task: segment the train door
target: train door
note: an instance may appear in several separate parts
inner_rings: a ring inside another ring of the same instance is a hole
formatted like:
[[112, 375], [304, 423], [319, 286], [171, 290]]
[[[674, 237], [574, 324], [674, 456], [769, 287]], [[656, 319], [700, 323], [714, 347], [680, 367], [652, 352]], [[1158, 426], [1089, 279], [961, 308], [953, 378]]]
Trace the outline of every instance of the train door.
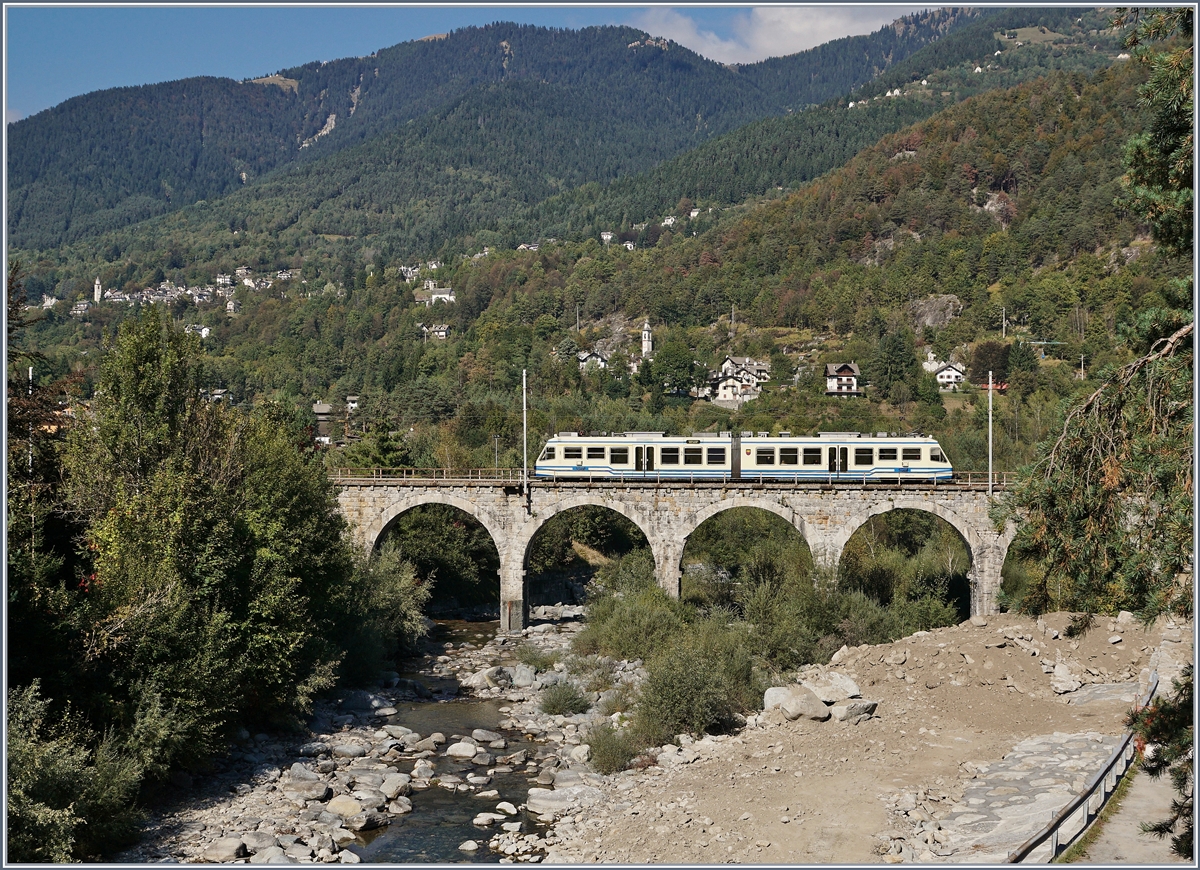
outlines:
[[846, 472], [848, 468], [848, 448], [844, 447], [839, 448], [830, 446], [828, 449], [828, 471], [831, 475]]
[[654, 448], [639, 446], [635, 448], [635, 471], [654, 471]]
[[741, 479], [741, 450], [740, 437], [735, 435], [731, 440], [731, 479]]

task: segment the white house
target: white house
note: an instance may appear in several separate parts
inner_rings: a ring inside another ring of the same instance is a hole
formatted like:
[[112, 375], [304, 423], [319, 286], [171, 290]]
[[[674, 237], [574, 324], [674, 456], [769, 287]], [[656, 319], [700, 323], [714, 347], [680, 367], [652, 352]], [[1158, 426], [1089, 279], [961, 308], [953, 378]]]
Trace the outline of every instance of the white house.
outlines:
[[579, 368], [582, 372], [589, 366], [601, 369], [607, 368], [608, 360], [602, 355], [594, 351], [581, 351], [576, 354]]
[[450, 332], [450, 326], [447, 324], [436, 324], [427, 328], [422, 327], [427, 333], [436, 339], [443, 340], [448, 339]]
[[669, 227], [674, 226], [677, 221], [676, 217], [672, 215], [667, 215], [660, 224], [665, 227]]
[[761, 395], [763, 383], [771, 379], [771, 363], [750, 358], [727, 355], [717, 370], [709, 375], [709, 385], [715, 401], [721, 403], [733, 403], [740, 404], [754, 399]]
[[858, 396], [862, 394], [857, 382], [860, 375], [860, 370], [856, 363], [831, 363], [826, 365], [826, 375], [827, 385], [825, 395], [848, 396]]
[[207, 326], [196, 324], [189, 324], [185, 326], [185, 333], [198, 335], [202, 339], [207, 339], [211, 333], [211, 328]]
[[602, 242], [606, 245], [612, 242], [615, 237], [615, 233], [608, 231], [602, 231], [600, 235]]
[[635, 249], [635, 243], [632, 241], [627, 241], [623, 243], [627, 251], [632, 251]]
[[963, 384], [965, 379], [965, 373], [962, 367], [955, 363], [946, 363], [934, 373], [940, 389], [945, 390], [950, 390], [955, 389]]
[[70, 316], [85, 316], [90, 308], [91, 304], [88, 300], [81, 300], [81, 301], [74, 303], [70, 311]]

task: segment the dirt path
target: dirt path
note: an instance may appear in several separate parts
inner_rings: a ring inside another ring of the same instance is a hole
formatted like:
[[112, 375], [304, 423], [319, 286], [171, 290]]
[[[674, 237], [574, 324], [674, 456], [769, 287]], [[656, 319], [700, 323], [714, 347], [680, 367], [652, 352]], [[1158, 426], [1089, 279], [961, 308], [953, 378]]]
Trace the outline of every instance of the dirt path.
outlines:
[[[684, 748], [682, 763], [660, 757], [658, 766], [617, 775], [602, 787], [607, 801], [556, 825], [559, 841], [546, 857], [549, 862], [696, 863], [856, 863], [921, 859], [926, 846], [914, 840], [925, 815], [931, 823], [963, 809], [963, 793], [977, 773], [998, 762], [1022, 740], [1043, 734], [1122, 734], [1123, 718], [1146, 681], [1159, 634], [1126, 621], [1119, 626], [1104, 620], [1081, 639], [1066, 639], [1067, 615], [1053, 615], [1039, 621], [1003, 614], [982, 625], [967, 623], [878, 646], [847, 650], [830, 669], [847, 674], [860, 686], [863, 698], [879, 701], [875, 716], [856, 725], [835, 721], [787, 720], [777, 708], [753, 718], [741, 734]], [[1061, 695], [1050, 686], [1067, 669], [1085, 685]], [[1083, 783], [1089, 772], [1080, 770], [1067, 777], [1072, 789]], [[906, 852], [892, 851], [892, 841], [907, 837]], [[950, 854], [932, 840], [927, 847]], [[954, 854], [949, 861], [970, 860]]]
[[1144, 821], [1154, 822], [1168, 817], [1174, 793], [1166, 776], [1154, 780], [1139, 771], [1134, 778], [1118, 810], [1106, 820], [1099, 835], [1078, 860], [1081, 863], [1106, 865], [1119, 864], [1161, 865], [1187, 862], [1171, 851], [1169, 839], [1160, 839], [1142, 832], [1140, 825]]

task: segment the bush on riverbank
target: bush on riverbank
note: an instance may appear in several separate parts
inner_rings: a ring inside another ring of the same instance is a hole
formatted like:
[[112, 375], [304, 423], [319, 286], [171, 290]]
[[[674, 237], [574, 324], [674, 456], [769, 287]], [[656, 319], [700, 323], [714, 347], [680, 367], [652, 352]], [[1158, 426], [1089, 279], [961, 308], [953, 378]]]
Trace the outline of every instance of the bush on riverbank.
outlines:
[[612, 725], [605, 723], [590, 729], [585, 737], [591, 752], [590, 762], [594, 770], [602, 774], [611, 774], [626, 769], [639, 752], [638, 745], [628, 731], [615, 729]]
[[542, 690], [540, 701], [541, 712], [551, 715], [570, 715], [588, 712], [591, 707], [591, 702], [572, 682], [561, 682]]

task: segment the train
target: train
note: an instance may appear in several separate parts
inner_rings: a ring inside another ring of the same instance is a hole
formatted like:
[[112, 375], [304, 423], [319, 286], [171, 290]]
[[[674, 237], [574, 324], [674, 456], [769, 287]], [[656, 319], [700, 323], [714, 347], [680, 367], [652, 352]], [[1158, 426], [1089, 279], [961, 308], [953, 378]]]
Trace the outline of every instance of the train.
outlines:
[[766, 432], [702, 433], [689, 436], [669, 436], [661, 432], [592, 433], [561, 432], [549, 439], [533, 466], [536, 479], [566, 479], [737, 480], [839, 482], [949, 482], [953, 477], [953, 466], [935, 438], [919, 435], [866, 434], [855, 432], [822, 432], [814, 437], [795, 437], [785, 431], [773, 436]]

